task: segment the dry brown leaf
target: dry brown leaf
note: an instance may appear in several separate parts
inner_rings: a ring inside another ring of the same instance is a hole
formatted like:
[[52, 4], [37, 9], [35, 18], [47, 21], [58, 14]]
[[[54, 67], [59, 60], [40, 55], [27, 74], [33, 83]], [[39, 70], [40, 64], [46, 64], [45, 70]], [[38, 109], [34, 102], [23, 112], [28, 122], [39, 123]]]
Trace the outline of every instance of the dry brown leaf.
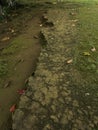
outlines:
[[93, 52], [97, 51], [96, 50], [96, 48], [94, 47], [90, 50]]
[[10, 81], [8, 81], [4, 86], [3, 88], [6, 88], [10, 86], [12, 82]]
[[56, 3], [58, 2], [53, 2], [54, 5], [58, 4]]
[[77, 22], [79, 20], [77, 19], [75, 19], [70, 21], [74, 22]]
[[73, 24], [72, 23], [72, 27], [75, 27], [77, 25]]
[[70, 16], [71, 15], [73, 16], [77, 14], [74, 12], [70, 12]]
[[16, 31], [13, 29], [12, 28], [11, 33], [14, 33]]
[[10, 112], [14, 113], [12, 112], [14, 112], [16, 108], [16, 104], [12, 105], [10, 108]]
[[10, 39], [10, 37], [5, 37], [0, 40], [2, 41], [6, 41]]
[[75, 19], [74, 22], [77, 22], [78, 20], [79, 19]]
[[67, 64], [69, 64], [73, 62], [73, 59], [71, 59], [67, 61]]
[[40, 24], [40, 28], [41, 27], [44, 25]]
[[36, 38], [34, 39], [36, 39], [40, 38], [36, 35], [32, 37]]

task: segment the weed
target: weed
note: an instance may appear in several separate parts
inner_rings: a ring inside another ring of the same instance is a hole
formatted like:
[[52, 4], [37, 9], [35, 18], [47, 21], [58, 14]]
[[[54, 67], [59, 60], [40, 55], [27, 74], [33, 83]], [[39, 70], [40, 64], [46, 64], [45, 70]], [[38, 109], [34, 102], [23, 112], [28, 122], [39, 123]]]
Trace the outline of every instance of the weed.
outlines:
[[7, 65], [8, 67], [6, 60], [4, 60], [0, 59], [0, 77], [5, 76], [7, 74], [8, 70]]

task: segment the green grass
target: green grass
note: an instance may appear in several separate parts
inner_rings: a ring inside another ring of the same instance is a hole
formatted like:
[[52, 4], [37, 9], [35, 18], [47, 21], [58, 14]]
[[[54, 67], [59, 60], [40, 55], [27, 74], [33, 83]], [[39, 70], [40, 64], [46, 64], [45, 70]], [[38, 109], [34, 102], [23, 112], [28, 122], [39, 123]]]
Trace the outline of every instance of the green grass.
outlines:
[[[7, 55], [12, 54], [10, 55], [17, 53], [18, 52], [23, 48], [25, 48], [26, 44], [27, 44], [23, 38], [19, 37], [15, 39], [13, 39], [15, 40], [11, 42], [11, 44], [2, 51], [2, 55]], [[29, 43], [28, 42], [28, 44], [29, 44]]]
[[[79, 13], [78, 14], [77, 19], [79, 19], [78, 28], [78, 35], [79, 33], [78, 42], [79, 42], [78, 51], [79, 53], [77, 59], [77, 66], [78, 64], [77, 68], [83, 72], [90, 73], [96, 77], [98, 73], [98, 50], [97, 52], [98, 48], [98, 17], [96, 17], [98, 13], [98, 9], [96, 5], [93, 9], [91, 5], [91, 9], [89, 6], [89, 8], [83, 7], [79, 9]], [[90, 49], [95, 48], [96, 50], [94, 52]], [[85, 52], [87, 52], [90, 54], [88, 55], [84, 55]]]
[[[67, 10], [68, 11], [69, 17], [72, 20], [77, 20], [77, 23], [75, 23], [75, 28], [77, 32], [77, 34], [75, 38], [75, 43], [71, 51], [73, 59], [73, 64], [68, 68], [68, 72], [70, 69], [70, 76], [68, 77], [70, 81], [70, 87], [72, 90], [72, 96], [80, 101], [79, 103], [80, 107], [80, 109], [82, 108], [85, 110], [87, 106], [91, 106], [92, 110], [91, 108], [90, 111], [94, 111], [96, 116], [98, 116], [98, 110], [97, 112], [98, 106], [98, 5], [94, 3], [95, 4], [89, 4], [91, 2], [88, 2], [88, 4], [84, 4], [77, 0], [78, 2], [74, 4], [74, 2], [70, 4], [70, 2], [67, 9], [65, 5], [65, 10]], [[91, 129], [93, 130], [98, 130], [98, 124], [93, 126], [95, 127], [93, 128]], [[76, 15], [71, 15], [69, 14], [73, 13]], [[95, 48], [95, 51], [92, 51], [93, 48]], [[92, 119], [93, 121], [93, 117], [92, 115]], [[88, 94], [88, 96], [85, 95]], [[78, 4], [79, 3], [81, 4]]]
[[[79, 6], [79, 8], [75, 9], [76, 15], [77, 16], [72, 16], [73, 19], [77, 19], [78, 21], [76, 25], [77, 31], [76, 41], [76, 45], [74, 49], [74, 60], [73, 67], [76, 71], [78, 75], [76, 78], [77, 79], [75, 82], [74, 77], [72, 77], [75, 85], [78, 87], [76, 88], [80, 88], [83, 93], [87, 92], [91, 93], [91, 96], [93, 96], [92, 101], [94, 97], [95, 98], [98, 98], [98, 16], [98, 6], [97, 4], [93, 5], [89, 5], [89, 6], [84, 4], [84, 6]], [[95, 48], [95, 51], [92, 51], [92, 48]]]
[[84, 3], [98, 3], [98, 0], [65, 0], [65, 2], [68, 1], [66, 2], [71, 2]]
[[6, 60], [2, 59], [0, 59], [0, 77], [2, 77], [6, 75], [8, 71], [8, 65]]

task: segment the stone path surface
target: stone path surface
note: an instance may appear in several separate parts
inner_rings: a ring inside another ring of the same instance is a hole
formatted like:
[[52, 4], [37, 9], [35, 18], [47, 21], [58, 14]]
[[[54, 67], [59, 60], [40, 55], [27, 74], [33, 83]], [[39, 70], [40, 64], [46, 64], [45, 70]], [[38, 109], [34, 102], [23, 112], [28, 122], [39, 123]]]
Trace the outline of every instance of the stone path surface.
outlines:
[[[69, 75], [71, 66], [72, 64], [73, 54], [71, 53], [76, 43], [75, 42], [75, 37], [77, 34], [77, 32], [72, 20], [69, 19], [66, 13], [66, 11], [60, 9], [56, 10], [56, 9], [52, 10], [52, 9], [48, 11], [48, 13], [43, 18], [47, 20], [42, 28], [41, 34], [42, 34], [46, 43], [42, 48], [37, 67], [35, 73], [35, 75], [30, 77], [28, 82], [29, 86], [26, 92], [21, 96], [19, 106], [14, 115], [13, 116], [13, 130], [92, 130], [98, 123], [98, 119], [97, 115], [93, 116], [93, 112], [91, 112], [91, 108], [90, 106], [86, 106], [82, 108], [78, 99], [74, 96], [73, 95], [72, 89], [70, 89]], [[53, 26], [49, 27], [49, 23], [53, 22]]]

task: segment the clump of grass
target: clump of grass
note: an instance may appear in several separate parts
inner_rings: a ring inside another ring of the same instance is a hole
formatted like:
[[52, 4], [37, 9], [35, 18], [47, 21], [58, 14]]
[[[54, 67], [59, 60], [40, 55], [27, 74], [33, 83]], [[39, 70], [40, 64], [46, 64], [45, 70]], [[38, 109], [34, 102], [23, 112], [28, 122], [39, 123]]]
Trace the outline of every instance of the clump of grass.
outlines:
[[7, 54], [14, 54], [19, 48], [19, 44], [21, 44], [17, 42], [19, 41], [15, 41], [13, 42], [6, 48], [2, 51], [2, 54], [6, 55]]
[[6, 61], [7, 60], [0, 59], [0, 77], [2, 77], [6, 75], [8, 71], [8, 65]]

